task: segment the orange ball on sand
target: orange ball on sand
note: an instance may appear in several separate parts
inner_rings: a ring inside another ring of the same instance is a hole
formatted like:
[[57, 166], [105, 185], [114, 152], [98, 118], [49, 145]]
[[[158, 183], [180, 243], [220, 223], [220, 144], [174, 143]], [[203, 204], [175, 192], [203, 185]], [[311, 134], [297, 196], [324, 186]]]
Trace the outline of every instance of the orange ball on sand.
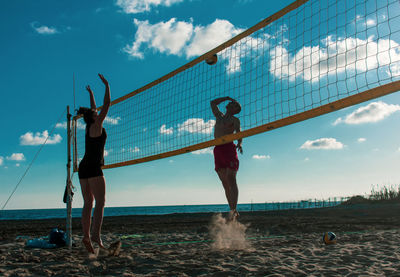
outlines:
[[324, 232], [323, 238], [324, 239], [322, 239], [324, 243], [328, 245], [332, 244], [336, 244], [337, 240], [337, 239], [336, 235], [332, 232], [326, 232], [325, 234]]

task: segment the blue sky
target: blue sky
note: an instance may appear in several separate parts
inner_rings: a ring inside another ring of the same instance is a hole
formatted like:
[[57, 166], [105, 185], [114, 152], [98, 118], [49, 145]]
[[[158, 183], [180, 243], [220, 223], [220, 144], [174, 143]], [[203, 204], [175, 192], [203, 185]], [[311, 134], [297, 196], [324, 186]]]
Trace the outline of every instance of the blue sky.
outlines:
[[[72, 75], [75, 74], [76, 107], [90, 105], [85, 86], [90, 84], [95, 93], [97, 104], [102, 105], [104, 88], [97, 76], [99, 72], [105, 75], [111, 84], [111, 97], [115, 99], [135, 90], [181, 66], [215, 46], [216, 41], [228, 39], [288, 5], [291, 1], [236, 0], [204, 1], [197, 0], [143, 1], [71, 1], [67, 2], [41, 1], [14, 1], [4, 4], [1, 12], [0, 34], [4, 38], [0, 46], [0, 65], [2, 89], [0, 168], [0, 205], [4, 203], [35, 156], [41, 144], [58, 122], [68, 104], [74, 108]], [[240, 166], [238, 177], [240, 203], [282, 201], [343, 196], [368, 193], [373, 185], [394, 185], [400, 183], [397, 167], [400, 163], [400, 148], [398, 124], [400, 117], [400, 95], [395, 93], [390, 95], [309, 120], [245, 139], [243, 144], [244, 154], [239, 156]], [[126, 167], [104, 170], [107, 186], [107, 206], [177, 205], [226, 203], [222, 187], [214, 170], [213, 158], [208, 150]], [[66, 132], [62, 124], [57, 126], [43, 149], [8, 204], [6, 209], [63, 207], [62, 199], [66, 175]], [[381, 14], [383, 0], [376, 5], [377, 15], [367, 10], [354, 10], [356, 36], [348, 29], [337, 38], [320, 37], [318, 42], [327, 49], [333, 41], [337, 49], [356, 42], [364, 42], [380, 33], [393, 48], [400, 44], [399, 32], [386, 35], [385, 17], [396, 17], [389, 23], [398, 25], [398, 6], [390, 5], [391, 14]], [[328, 84], [331, 76], [320, 67], [317, 71], [299, 70], [291, 66], [299, 53], [300, 45], [294, 50], [288, 45], [271, 57], [276, 65], [290, 64], [285, 67], [270, 68], [272, 75], [294, 82], [300, 79], [304, 84], [315, 85], [314, 74], [326, 75]], [[363, 72], [379, 63], [384, 64], [386, 55], [361, 64], [353, 63], [353, 69]], [[73, 182], [77, 189], [72, 206], [81, 207], [82, 203], [78, 178], [74, 176]], [[391, 71], [396, 73], [400, 55], [398, 47], [392, 54]], [[190, 35], [203, 34], [203, 40], [185, 41]], [[385, 48], [385, 40], [369, 43], [372, 47]], [[220, 31], [213, 36], [209, 30]], [[163, 132], [172, 126], [166, 125]], [[284, 39], [291, 40], [290, 34]], [[337, 75], [344, 74], [338, 70]]]

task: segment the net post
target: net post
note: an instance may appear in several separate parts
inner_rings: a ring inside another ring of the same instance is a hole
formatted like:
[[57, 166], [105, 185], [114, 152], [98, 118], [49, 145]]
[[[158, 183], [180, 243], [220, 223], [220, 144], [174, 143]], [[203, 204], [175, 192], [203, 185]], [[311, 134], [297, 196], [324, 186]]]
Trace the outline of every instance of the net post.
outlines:
[[67, 197], [66, 206], [67, 210], [66, 227], [66, 233], [67, 237], [66, 240], [67, 245], [71, 250], [72, 246], [72, 204], [71, 171], [71, 118], [70, 109], [68, 105], [67, 108], [67, 147], [68, 155], [67, 153], [68, 158], [67, 163]]

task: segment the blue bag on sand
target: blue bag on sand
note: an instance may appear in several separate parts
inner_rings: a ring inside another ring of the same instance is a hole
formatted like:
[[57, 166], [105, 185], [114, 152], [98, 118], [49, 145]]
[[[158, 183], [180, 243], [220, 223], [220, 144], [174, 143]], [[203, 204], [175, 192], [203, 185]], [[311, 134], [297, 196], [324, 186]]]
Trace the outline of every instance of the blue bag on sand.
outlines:
[[58, 247], [61, 247], [66, 245], [66, 236], [65, 232], [57, 228], [53, 228], [55, 229], [52, 229], [49, 235], [49, 243], [54, 244]]
[[34, 239], [31, 239], [27, 240], [26, 245], [27, 247], [36, 248], [48, 249], [55, 248], [58, 246], [55, 244], [50, 243], [46, 240], [38, 238]]

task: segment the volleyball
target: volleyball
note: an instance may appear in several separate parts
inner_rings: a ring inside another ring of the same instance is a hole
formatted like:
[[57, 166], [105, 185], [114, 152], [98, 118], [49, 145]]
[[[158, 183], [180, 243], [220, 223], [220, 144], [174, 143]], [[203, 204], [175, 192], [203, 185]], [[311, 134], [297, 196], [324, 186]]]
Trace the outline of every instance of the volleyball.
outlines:
[[217, 63], [218, 59], [217, 55], [215, 54], [213, 54], [213, 55], [205, 60], [208, 65], [213, 65]]
[[337, 242], [337, 238], [335, 234], [332, 232], [326, 232], [325, 234], [324, 232], [323, 238], [323, 242], [328, 245], [331, 244], [335, 244]]

